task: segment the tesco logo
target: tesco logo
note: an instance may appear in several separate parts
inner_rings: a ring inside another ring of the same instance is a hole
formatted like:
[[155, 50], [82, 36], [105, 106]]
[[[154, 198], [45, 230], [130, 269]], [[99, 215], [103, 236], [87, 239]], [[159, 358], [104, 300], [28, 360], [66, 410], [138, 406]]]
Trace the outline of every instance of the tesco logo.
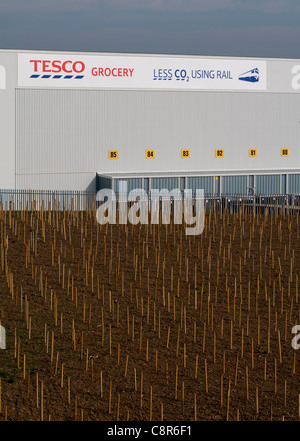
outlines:
[[[33, 59], [29, 61], [33, 67], [34, 74], [30, 78], [39, 78], [37, 77], [46, 78], [83, 78], [84, 76], [78, 75], [83, 73], [85, 69], [85, 63], [79, 60], [75, 61], [68, 60], [64, 61], [60, 60], [49, 60]], [[39, 73], [42, 72], [42, 75]]]

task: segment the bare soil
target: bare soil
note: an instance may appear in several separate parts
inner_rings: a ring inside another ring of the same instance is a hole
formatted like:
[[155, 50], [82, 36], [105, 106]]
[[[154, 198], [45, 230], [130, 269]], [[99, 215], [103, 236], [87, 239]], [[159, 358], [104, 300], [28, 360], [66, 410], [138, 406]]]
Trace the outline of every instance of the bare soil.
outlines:
[[99, 421], [131, 420], [204, 421], [246, 420], [251, 421], [299, 420], [299, 352], [292, 347], [292, 327], [299, 323], [299, 278], [300, 260], [299, 215], [207, 214], [204, 232], [199, 236], [186, 236], [184, 225], [97, 225], [94, 211], [83, 212], [2, 212], [0, 213], [1, 245], [0, 286], [0, 320], [6, 331], [6, 350], [0, 350], [1, 405], [0, 421], [72, 421], [76, 420]]

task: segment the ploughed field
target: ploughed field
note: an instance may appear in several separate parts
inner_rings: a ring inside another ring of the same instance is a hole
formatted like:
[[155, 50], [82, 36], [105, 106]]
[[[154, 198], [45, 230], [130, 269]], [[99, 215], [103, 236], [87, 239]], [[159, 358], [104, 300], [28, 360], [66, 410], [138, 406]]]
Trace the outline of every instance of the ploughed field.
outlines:
[[0, 421], [43, 420], [104, 420], [108, 421], [127, 420], [201, 421], [226, 420], [299, 420], [299, 350], [292, 348], [292, 328], [299, 323], [300, 220], [298, 215], [210, 213], [206, 214], [204, 232], [197, 236], [186, 236], [184, 225], [130, 225], [98, 225], [94, 209], [85, 211], [0, 211], [0, 320], [6, 331], [6, 349], [0, 350]]

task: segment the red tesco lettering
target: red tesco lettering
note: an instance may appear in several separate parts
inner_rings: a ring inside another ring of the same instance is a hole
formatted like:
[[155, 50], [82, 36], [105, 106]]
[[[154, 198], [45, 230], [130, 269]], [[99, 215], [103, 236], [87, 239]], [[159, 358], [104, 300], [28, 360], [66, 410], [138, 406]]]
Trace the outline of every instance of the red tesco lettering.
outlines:
[[34, 72], [38, 72], [39, 68], [43, 72], [47, 72], [47, 73], [51, 72], [58, 73], [62, 72], [69, 73], [75, 72], [76, 73], [82, 73], [85, 69], [85, 64], [81, 61], [75, 61], [67, 60], [62, 62], [61, 60], [30, 60], [30, 63], [33, 63]]

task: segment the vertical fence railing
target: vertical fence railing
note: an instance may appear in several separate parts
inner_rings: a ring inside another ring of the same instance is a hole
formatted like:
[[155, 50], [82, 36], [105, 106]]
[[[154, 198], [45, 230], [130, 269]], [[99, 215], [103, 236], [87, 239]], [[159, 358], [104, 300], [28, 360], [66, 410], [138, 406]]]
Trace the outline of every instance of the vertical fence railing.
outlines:
[[[53, 191], [47, 190], [43, 191], [35, 190], [0, 190], [0, 202], [2, 210], [57, 210], [62, 211], [67, 210], [82, 211], [97, 207], [100, 203], [97, 199], [97, 193], [84, 191]], [[242, 212], [248, 214], [252, 213], [271, 214], [298, 214], [300, 207], [300, 194], [294, 194], [282, 195], [263, 195], [250, 196], [240, 195], [224, 195], [220, 196], [212, 195], [204, 195], [204, 205], [206, 214], [210, 211], [220, 213], [226, 212], [233, 214]], [[148, 199], [151, 203], [151, 192], [147, 192]], [[118, 200], [118, 193], [115, 198]], [[185, 194], [182, 193], [182, 199]]]
[[96, 192], [64, 191], [48, 191], [26, 190], [0, 190], [0, 203], [4, 210], [42, 210], [76, 210], [80, 211], [92, 208], [93, 204], [96, 200]]

